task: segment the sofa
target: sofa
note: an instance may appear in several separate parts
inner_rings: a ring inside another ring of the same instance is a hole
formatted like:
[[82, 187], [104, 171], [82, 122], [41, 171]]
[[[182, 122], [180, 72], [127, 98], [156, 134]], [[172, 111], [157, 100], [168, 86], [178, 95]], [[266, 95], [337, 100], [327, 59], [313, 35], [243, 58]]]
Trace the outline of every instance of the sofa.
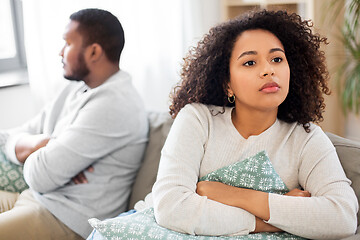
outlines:
[[[173, 121], [168, 113], [164, 112], [156, 113], [158, 112], [150, 112], [148, 115], [150, 127], [149, 140], [142, 165], [139, 170], [133, 186], [131, 195], [129, 201], [128, 209], [132, 209], [137, 201], [144, 199], [147, 194], [151, 192], [152, 187], [156, 179], [161, 150]], [[326, 133], [336, 148], [339, 158], [347, 176], [352, 182], [352, 186], [359, 201], [360, 197], [360, 142], [356, 142], [348, 139], [343, 138], [331, 133]], [[353, 236], [349, 237], [343, 240], [360, 240], [360, 229], [359, 225], [360, 221], [360, 214], [358, 211], [357, 218], [357, 234]]]
[[[161, 150], [173, 122], [169, 114], [165, 112], [149, 112], [148, 116], [150, 128], [149, 135], [149, 139], [148, 143], [142, 164], [138, 172], [132, 188], [132, 192], [128, 204], [128, 210], [133, 209], [136, 202], [144, 199], [147, 194], [151, 192], [152, 187], [156, 179], [157, 172], [160, 158]], [[336, 148], [339, 158], [347, 176], [352, 182], [352, 186], [359, 201], [360, 197], [360, 142], [357, 142], [346, 139], [330, 133], [326, 133]], [[0, 175], [3, 174], [0, 178], [0, 188], [3, 182], [2, 178], [5, 172], [10, 173], [11, 171], [9, 181], [14, 181], [14, 185], [4, 182], [10, 188], [4, 190], [13, 191], [21, 191], [27, 187], [20, 176], [16, 176], [21, 173], [21, 168], [13, 166], [11, 170], [9, 165], [3, 165], [0, 160]], [[357, 215], [357, 234], [353, 236], [349, 237], [343, 240], [360, 240], [360, 229], [359, 225], [360, 221], [360, 212]], [[14, 170], [18, 170], [19, 174], [14, 174]]]

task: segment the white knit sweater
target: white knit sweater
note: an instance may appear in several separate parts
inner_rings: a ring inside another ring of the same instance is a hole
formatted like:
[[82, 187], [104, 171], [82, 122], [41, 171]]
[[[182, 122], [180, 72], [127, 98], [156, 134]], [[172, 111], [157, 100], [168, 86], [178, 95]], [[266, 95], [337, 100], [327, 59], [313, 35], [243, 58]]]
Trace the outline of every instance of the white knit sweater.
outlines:
[[171, 129], [163, 149], [156, 183], [153, 188], [152, 197], [147, 198], [147, 204], [154, 206], [156, 221], [164, 227], [181, 232], [199, 235], [244, 235], [255, 230], [255, 217], [245, 210], [225, 205], [196, 194], [196, 185], [199, 178], [215, 170], [254, 155], [260, 151], [266, 150], [274, 168], [289, 189], [300, 188], [310, 191], [312, 197], [308, 198], [269, 194], [270, 219], [268, 223], [291, 233], [308, 238], [317, 239], [338, 239], [355, 233], [356, 227], [356, 214], [358, 210], [357, 199], [342, 168], [334, 147], [321, 128], [313, 124], [310, 125], [311, 132], [307, 133], [302, 126], [296, 123], [290, 124], [278, 120], [269, 128], [261, 134], [244, 139], [237, 131], [231, 120], [231, 108], [226, 108], [224, 113], [222, 107], [207, 106], [200, 104], [191, 104], [184, 107], [177, 116]]
[[[85, 238], [89, 235], [92, 229], [87, 220], [92, 217], [103, 219], [113, 217], [126, 210], [129, 195], [146, 146], [148, 130], [148, 122], [145, 110], [140, 97], [133, 86], [130, 75], [123, 71], [118, 71], [98, 87], [91, 89], [82, 82], [70, 82], [55, 100], [36, 117], [21, 127], [9, 131], [10, 136], [6, 144], [8, 156], [16, 163], [15, 146], [17, 139], [23, 134], [44, 134], [52, 138], [46, 146], [36, 151], [29, 156], [24, 165], [24, 178], [32, 191], [35, 198], [60, 220], [78, 234]], [[85, 171], [88, 183], [82, 184], [76, 184], [70, 179], [91, 165], [95, 168], [93, 172]]]

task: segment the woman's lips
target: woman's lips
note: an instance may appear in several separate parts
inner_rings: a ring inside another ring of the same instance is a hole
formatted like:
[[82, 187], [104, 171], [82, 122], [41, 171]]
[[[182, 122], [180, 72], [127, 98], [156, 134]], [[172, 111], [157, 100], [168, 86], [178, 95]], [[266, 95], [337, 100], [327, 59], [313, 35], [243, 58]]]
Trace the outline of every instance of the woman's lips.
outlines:
[[266, 93], [273, 93], [277, 92], [280, 88], [278, 84], [274, 82], [269, 82], [271, 83], [267, 83], [262, 86], [259, 91]]

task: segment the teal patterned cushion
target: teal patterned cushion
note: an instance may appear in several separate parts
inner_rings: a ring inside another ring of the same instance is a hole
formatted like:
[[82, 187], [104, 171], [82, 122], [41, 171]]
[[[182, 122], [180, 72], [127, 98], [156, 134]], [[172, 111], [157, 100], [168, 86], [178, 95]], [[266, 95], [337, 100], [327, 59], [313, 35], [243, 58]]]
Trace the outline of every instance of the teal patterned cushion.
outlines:
[[[207, 240], [230, 239], [237, 240], [246, 239], [271, 240], [284, 239], [293, 240], [302, 238], [285, 232], [281, 233], [262, 233], [250, 234], [245, 236], [227, 237], [223, 236], [219, 237], [201, 236], [195, 236], [176, 232], [162, 227], [157, 224], [154, 216], [154, 212], [153, 208], [148, 208], [130, 215], [109, 219], [103, 221], [93, 218], [89, 220], [90, 225], [98, 231], [104, 238], [109, 240], [122, 239], [140, 239], [159, 240], [172, 239], [183, 240], [187, 239], [202, 240]], [[267, 192], [283, 194], [289, 191], [279, 176], [275, 171], [265, 151], [263, 151], [242, 161], [238, 162], [217, 170], [201, 178], [200, 181], [218, 181], [229, 185], [257, 190]]]
[[219, 237], [201, 236], [195, 236], [176, 232], [162, 227], [157, 224], [154, 216], [154, 212], [153, 208], [148, 208], [130, 215], [110, 219], [102, 221], [94, 218], [90, 219], [89, 222], [104, 238], [109, 240], [128, 239], [160, 240], [176, 239], [177, 240], [218, 240], [222, 239], [231, 240], [243, 240], [247, 239], [266, 240], [298, 240], [303, 238], [286, 233], [264, 233], [250, 234], [245, 236], [227, 237], [223, 236]]
[[17, 165], [7, 160], [6, 156], [4, 153], [4, 145], [8, 136], [7, 134], [0, 132], [0, 190], [2, 190], [12, 192], [21, 192], [26, 189], [28, 188], [28, 187], [23, 177], [23, 167], [19, 165]]
[[28, 186], [25, 182], [25, 181], [23, 177], [23, 167], [19, 165], [17, 165], [7, 160], [6, 157], [3, 152], [0, 151], [0, 190], [2, 190], [12, 192], [21, 192], [28, 188]]
[[265, 151], [261, 151], [255, 155], [248, 158], [244, 160], [230, 165], [214, 171], [201, 178], [200, 181], [215, 181], [224, 183], [232, 186], [251, 189], [271, 193], [284, 194], [290, 191], [283, 182], [279, 175], [275, 171]]

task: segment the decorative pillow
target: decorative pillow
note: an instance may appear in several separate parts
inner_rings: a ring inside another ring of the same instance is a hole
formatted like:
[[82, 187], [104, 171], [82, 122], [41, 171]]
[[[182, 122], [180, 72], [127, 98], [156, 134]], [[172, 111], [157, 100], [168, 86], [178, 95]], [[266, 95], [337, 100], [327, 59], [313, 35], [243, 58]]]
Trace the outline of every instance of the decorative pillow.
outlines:
[[6, 159], [6, 156], [3, 151], [4, 145], [6, 141], [7, 136], [4, 135], [6, 134], [0, 133], [0, 190], [2, 190], [12, 192], [21, 192], [24, 190], [28, 188], [28, 187], [23, 177], [23, 167], [15, 164]]
[[94, 218], [89, 220], [89, 222], [104, 238], [109, 240], [128, 239], [164, 240], [172, 239], [181, 240], [217, 240], [221, 239], [238, 240], [248, 239], [267, 240], [275, 240], [282, 239], [293, 240], [304, 239], [287, 233], [264, 233], [250, 234], [245, 236], [227, 237], [223, 236], [219, 237], [201, 236], [195, 236], [176, 232], [162, 227], [157, 224], [154, 216], [154, 212], [153, 208], [148, 208], [130, 215], [110, 219], [102, 221]]
[[213, 181], [225, 183], [225, 184], [237, 187], [252, 189], [260, 191], [272, 193], [284, 194], [290, 191], [283, 182], [279, 175], [275, 171], [265, 151], [261, 151], [255, 155], [243, 160], [222, 168], [214, 171], [199, 179], [199, 181]]
[[[157, 224], [154, 215], [154, 211], [152, 207], [127, 216], [114, 218], [101, 221], [95, 218], [89, 219], [90, 225], [94, 228], [105, 238], [110, 240], [117, 239], [177, 239], [211, 240], [222, 239], [262, 239], [266, 240], [287, 239], [305, 239], [285, 232], [281, 233], [260, 233], [243, 236], [225, 237], [195, 236], [176, 232], [162, 227]], [[200, 181], [206, 180], [222, 182], [233, 186], [253, 189], [268, 192], [283, 194], [289, 191], [279, 176], [274, 170], [266, 153], [263, 151], [242, 161], [238, 162], [217, 170], [201, 178]]]

